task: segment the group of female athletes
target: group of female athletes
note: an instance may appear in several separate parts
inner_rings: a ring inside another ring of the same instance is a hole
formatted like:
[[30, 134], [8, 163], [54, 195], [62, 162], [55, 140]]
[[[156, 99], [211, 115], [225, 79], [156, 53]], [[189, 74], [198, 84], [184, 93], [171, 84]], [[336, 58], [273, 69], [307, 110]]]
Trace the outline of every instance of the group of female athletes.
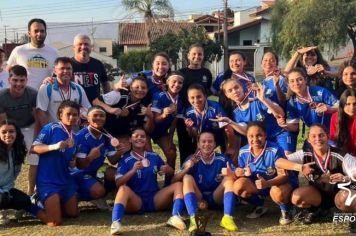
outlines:
[[[340, 190], [338, 184], [353, 183], [356, 178], [356, 65], [348, 64], [341, 70], [340, 76], [327, 65], [316, 47], [300, 48], [293, 56], [282, 74], [278, 66], [278, 56], [272, 52], [266, 52], [262, 59], [262, 67], [265, 77], [259, 84], [253, 76], [245, 72], [246, 58], [241, 52], [231, 52], [229, 59], [229, 69], [218, 75], [213, 84], [211, 72], [203, 67], [204, 51], [201, 45], [195, 44], [190, 47], [188, 54], [189, 66], [176, 72], [170, 72], [170, 61], [166, 53], [157, 53], [154, 58], [151, 71], [146, 71], [129, 78], [122, 77], [116, 85], [116, 90], [103, 95], [93, 101], [93, 106], [87, 111], [87, 124], [78, 131], [80, 108], [74, 101], [63, 101], [58, 110], [58, 122], [45, 125], [30, 149], [40, 156], [37, 175], [36, 188], [42, 207], [32, 204], [24, 195], [21, 207], [18, 203], [13, 203], [13, 208], [24, 208], [50, 226], [56, 226], [62, 223], [62, 216], [73, 217], [78, 216], [78, 202], [103, 198], [107, 192], [117, 188], [112, 214], [111, 234], [116, 235], [123, 231], [121, 223], [124, 213], [138, 213], [172, 209], [172, 215], [166, 223], [182, 231], [187, 228], [181, 216], [186, 208], [190, 221], [188, 229], [191, 233], [197, 229], [196, 215], [199, 209], [224, 209], [220, 226], [230, 231], [238, 231], [233, 212], [240, 202], [246, 202], [254, 207], [246, 218], [259, 218], [268, 211], [263, 200], [269, 195], [281, 210], [279, 223], [283, 225], [292, 223], [292, 211], [294, 219], [306, 224], [313, 222], [334, 206], [343, 212], [356, 212], [356, 201], [348, 201], [350, 194], [356, 194], [354, 189]], [[10, 170], [18, 173], [26, 153], [22, 134], [14, 122], [5, 121], [0, 124], [0, 158], [6, 157]], [[298, 133], [305, 133], [305, 125], [309, 131], [302, 150], [296, 151]], [[107, 158], [111, 165], [105, 170], [103, 182], [97, 178], [97, 172]], [[178, 135], [180, 159], [180, 167], [176, 167], [177, 150], [173, 140], [175, 130]], [[161, 148], [166, 161], [152, 150], [151, 139]], [[305, 177], [307, 183], [299, 186], [298, 171]], [[156, 175], [164, 175], [164, 186], [160, 188]], [[10, 187], [14, 194], [25, 194], [14, 188], [14, 178]], [[219, 96], [219, 102], [207, 99], [212, 94]], [[300, 120], [303, 127], [300, 131]]]

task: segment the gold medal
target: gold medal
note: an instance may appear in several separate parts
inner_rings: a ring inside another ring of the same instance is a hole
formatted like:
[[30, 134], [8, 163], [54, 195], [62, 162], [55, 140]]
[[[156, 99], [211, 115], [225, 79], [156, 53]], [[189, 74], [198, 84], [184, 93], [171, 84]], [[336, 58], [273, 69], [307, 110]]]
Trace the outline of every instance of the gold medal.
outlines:
[[119, 145], [119, 140], [116, 138], [112, 137], [110, 141], [111, 145], [114, 147], [120, 146]]
[[149, 167], [150, 163], [148, 159], [147, 160], [146, 158], [142, 160], [142, 166], [145, 167]]

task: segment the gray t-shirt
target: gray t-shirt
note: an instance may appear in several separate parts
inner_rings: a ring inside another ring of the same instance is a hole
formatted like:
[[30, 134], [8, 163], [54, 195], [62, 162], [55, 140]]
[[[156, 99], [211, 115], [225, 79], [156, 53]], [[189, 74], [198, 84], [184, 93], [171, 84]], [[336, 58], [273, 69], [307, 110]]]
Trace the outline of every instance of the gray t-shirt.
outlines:
[[21, 128], [27, 127], [34, 123], [34, 118], [33, 109], [36, 108], [36, 102], [37, 92], [33, 89], [29, 87], [26, 87], [24, 93], [21, 97], [16, 98], [11, 96], [9, 89], [2, 90], [0, 93], [0, 113], [6, 113], [7, 118], [15, 121], [17, 125]]

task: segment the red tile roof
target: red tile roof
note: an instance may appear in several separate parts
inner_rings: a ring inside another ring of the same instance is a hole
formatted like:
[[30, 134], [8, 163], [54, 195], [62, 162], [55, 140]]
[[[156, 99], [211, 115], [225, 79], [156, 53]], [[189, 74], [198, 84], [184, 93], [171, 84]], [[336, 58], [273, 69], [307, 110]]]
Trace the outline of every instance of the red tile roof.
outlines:
[[[119, 23], [119, 45], [147, 45], [147, 42], [145, 30], [145, 23]], [[171, 31], [176, 34], [180, 29], [185, 28], [190, 30], [197, 24], [186, 22], [174, 22], [164, 21], [166, 22], [154, 23], [150, 34], [151, 36], [151, 41], [152, 41], [161, 35], [165, 34]]]

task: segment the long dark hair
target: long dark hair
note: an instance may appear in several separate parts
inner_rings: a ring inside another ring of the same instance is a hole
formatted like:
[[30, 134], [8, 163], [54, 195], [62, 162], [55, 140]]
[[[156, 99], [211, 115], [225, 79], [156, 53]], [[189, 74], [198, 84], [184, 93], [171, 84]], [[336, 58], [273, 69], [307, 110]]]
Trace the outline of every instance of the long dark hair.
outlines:
[[286, 96], [288, 101], [291, 97], [295, 96], [295, 93], [290, 89], [289, 82], [289, 75], [292, 73], [298, 73], [305, 79], [303, 80], [307, 80], [307, 76], [305, 71], [301, 68], [295, 67], [297, 68], [293, 68], [288, 74], [287, 78], [288, 86], [287, 94]]
[[[8, 120], [4, 120], [0, 122], [0, 128], [4, 125], [11, 125], [15, 127], [16, 135], [15, 141], [14, 142], [12, 146], [12, 150], [13, 161], [15, 165], [19, 165], [23, 163], [27, 153], [27, 150], [26, 145], [24, 140], [24, 136], [19, 128], [14, 121]], [[9, 152], [8, 147], [0, 138], [0, 161], [3, 162], [7, 162], [9, 158]]]
[[225, 91], [224, 87], [226, 83], [232, 81], [236, 82], [242, 87], [243, 87], [242, 83], [240, 81], [233, 78], [228, 78], [221, 83], [220, 88], [219, 98], [219, 102], [222, 106], [226, 113], [229, 118], [233, 118], [233, 112], [236, 107], [236, 106], [235, 102], [230, 99], [225, 95]]
[[348, 123], [349, 116], [344, 112], [344, 108], [346, 104], [347, 100], [348, 97], [351, 96], [356, 97], [356, 90], [352, 89], [346, 89], [342, 94], [339, 101], [338, 117], [337, 142], [337, 146], [340, 148], [344, 148], [350, 138], [349, 136]]

